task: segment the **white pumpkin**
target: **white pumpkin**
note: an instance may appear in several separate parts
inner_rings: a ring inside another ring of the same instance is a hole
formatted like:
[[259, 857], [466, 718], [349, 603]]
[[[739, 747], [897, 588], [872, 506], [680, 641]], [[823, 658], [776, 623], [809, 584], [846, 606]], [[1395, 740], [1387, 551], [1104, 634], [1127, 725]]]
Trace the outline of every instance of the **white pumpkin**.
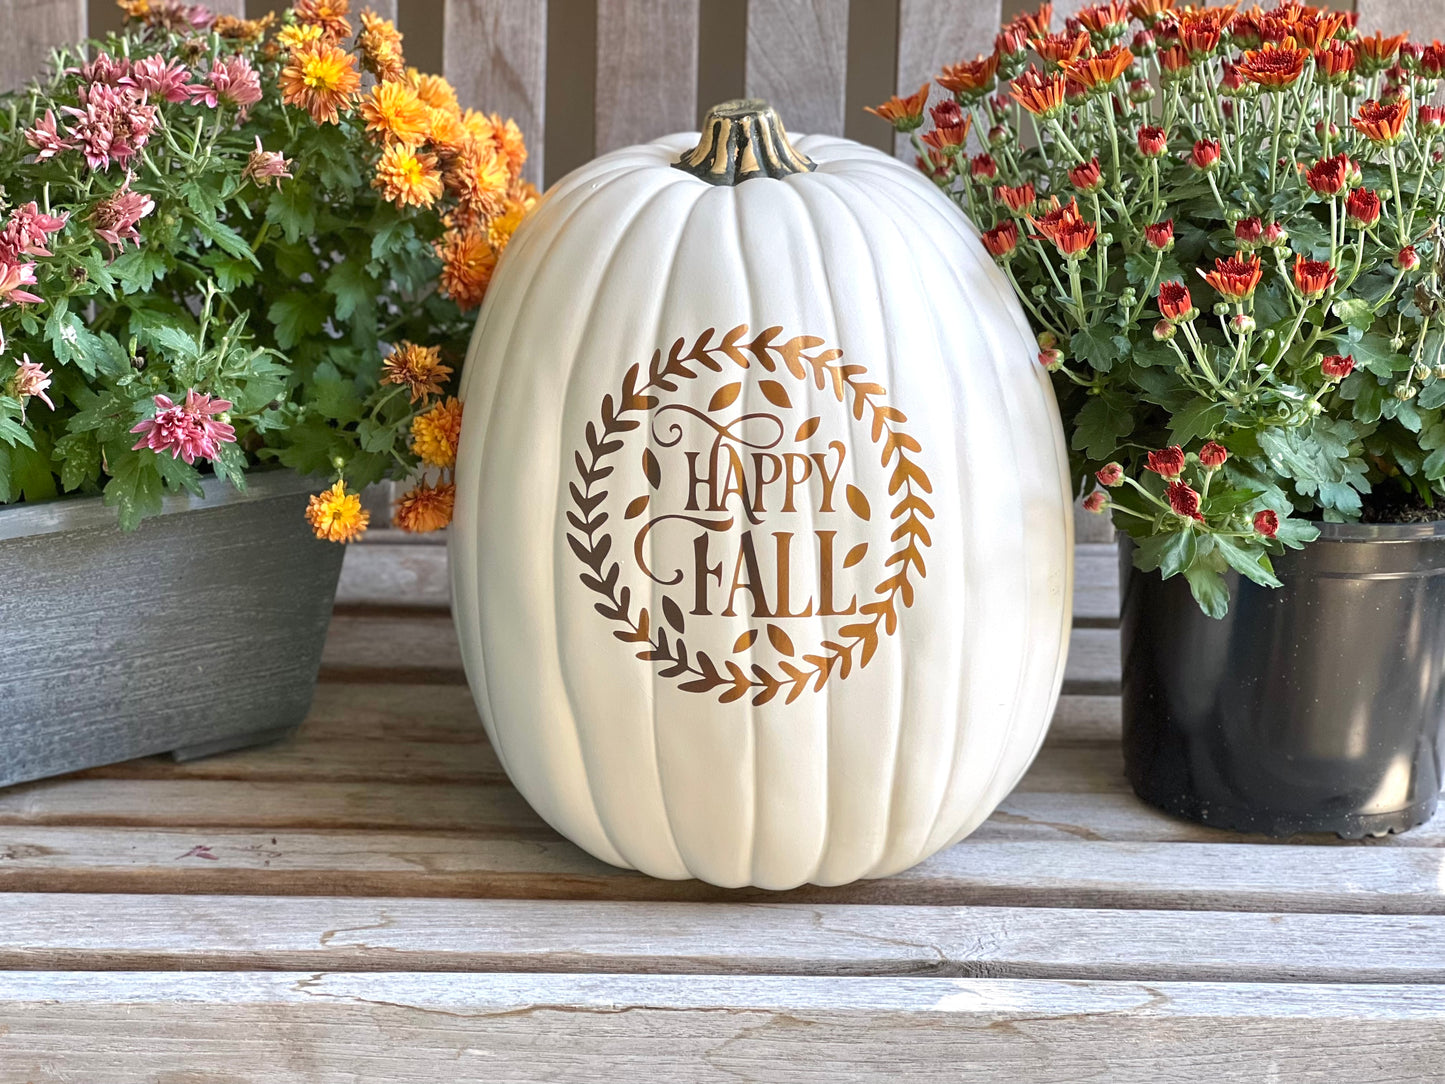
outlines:
[[656, 876], [779, 889], [895, 874], [970, 833], [1018, 782], [1041, 743], [1060, 689], [1070, 626], [1073, 530], [1065, 451], [1054, 397], [1018, 303], [969, 222], [919, 173], [877, 151], [837, 137], [803, 137], [791, 146], [764, 102], [733, 102], [712, 111], [704, 134], [677, 135], [605, 155], [557, 182], [511, 241], [486, 298], [466, 362], [451, 563], [456, 621], [469, 681], [489, 736], [512, 782], [547, 822], [598, 858]]

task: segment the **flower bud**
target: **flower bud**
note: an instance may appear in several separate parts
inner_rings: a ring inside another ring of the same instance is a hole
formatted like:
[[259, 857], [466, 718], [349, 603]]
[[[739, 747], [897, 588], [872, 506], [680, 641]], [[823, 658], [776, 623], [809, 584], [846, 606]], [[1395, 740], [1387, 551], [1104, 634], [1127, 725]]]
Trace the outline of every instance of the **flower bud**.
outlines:
[[1151, 83], [1146, 80], [1138, 79], [1130, 82], [1128, 86], [1128, 98], [1131, 103], [1140, 104], [1150, 101], [1155, 95], [1155, 90]]
[[1173, 338], [1177, 330], [1176, 325], [1166, 320], [1162, 320], [1157, 322], [1153, 330], [1153, 338], [1157, 341], [1167, 341]]
[[1056, 334], [1051, 331], [1043, 331], [1037, 335], [1036, 340], [1039, 348], [1044, 350], [1057, 348], [1059, 344], [1059, 340]]
[[1106, 487], [1113, 488], [1123, 483], [1123, 468], [1118, 462], [1110, 462], [1094, 473], [1098, 482]]
[[1146, 244], [1155, 251], [1166, 251], [1174, 246], [1173, 219], [1147, 225], [1144, 232]]
[[1062, 351], [1055, 349], [1040, 350], [1038, 357], [1039, 362], [1048, 372], [1054, 372], [1062, 366], [1064, 360]]
[[1223, 446], [1213, 441], [1209, 441], [1200, 449], [1198, 456], [1200, 464], [1207, 470], [1212, 472], [1218, 470], [1226, 461], [1229, 455], [1228, 450]]
[[1431, 373], [1431, 368], [1423, 363], [1414, 365], [1413, 374], [1414, 379], [1421, 381], [1428, 379]]
[[1436, 379], [1445, 379], [1445, 363], [1435, 365], [1433, 372]]
[[1407, 245], [1399, 251], [1395, 259], [1395, 266], [1403, 271], [1411, 271], [1418, 267], [1420, 261], [1414, 245]]
[[1144, 157], [1153, 159], [1161, 157], [1167, 153], [1168, 145], [1167, 133], [1159, 126], [1145, 125], [1138, 130], [1137, 137], [1137, 146]]
[[1009, 142], [1011, 138], [1008, 128], [1002, 125], [995, 125], [989, 130], [987, 138], [987, 143], [990, 148], [996, 148]]
[[1097, 490], [1089, 494], [1083, 503], [1084, 509], [1092, 513], [1101, 514], [1106, 510], [1108, 503], [1106, 496], [1103, 492]]
[[1212, 311], [1215, 316], [1224, 316], [1228, 314], [1230, 310], [1230, 305], [1226, 302], [1218, 302], [1212, 307]]
[[1393, 390], [1394, 397], [1399, 400], [1406, 401], [1412, 398], [1415, 393], [1415, 389], [1408, 384], [1399, 384]]
[[1257, 513], [1253, 518], [1252, 525], [1257, 533], [1267, 538], [1275, 538], [1279, 525], [1278, 514], [1272, 510], [1266, 509]]
[[1288, 232], [1276, 222], [1271, 222], [1264, 228], [1263, 239], [1265, 245], [1275, 247], [1286, 244], [1290, 238]]
[[1220, 156], [1220, 142], [1211, 140], [1199, 140], [1194, 143], [1189, 160], [1193, 168], [1198, 171], [1205, 172], [1212, 170], [1217, 166]]
[[1256, 327], [1256, 322], [1254, 318], [1248, 314], [1240, 313], [1234, 316], [1230, 321], [1231, 329], [1237, 334], [1241, 335], [1248, 334], [1254, 331]]

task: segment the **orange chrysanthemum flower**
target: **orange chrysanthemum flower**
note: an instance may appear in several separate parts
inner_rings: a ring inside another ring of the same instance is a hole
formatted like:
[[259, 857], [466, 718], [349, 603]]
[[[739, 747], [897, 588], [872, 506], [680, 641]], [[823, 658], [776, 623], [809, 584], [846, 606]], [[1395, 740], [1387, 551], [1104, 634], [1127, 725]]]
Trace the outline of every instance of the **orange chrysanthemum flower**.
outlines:
[[1035, 68], [1031, 66], [1010, 83], [1010, 95], [1023, 108], [1034, 115], [1047, 118], [1058, 116], [1065, 108], [1067, 80], [1061, 73], [1045, 77]]
[[319, 26], [328, 42], [335, 43], [350, 36], [352, 29], [350, 22], [346, 17], [349, 12], [349, 0], [295, 0], [294, 12], [298, 22]]
[[1092, 34], [1100, 35], [1106, 38], [1118, 36], [1126, 27], [1129, 16], [1127, 4], [1122, 0], [1108, 0], [1108, 2], [1096, 4], [1079, 9], [1075, 17], [1079, 23]]
[[502, 251], [510, 241], [511, 237], [530, 209], [530, 204], [525, 199], [509, 196], [504, 205], [502, 212], [490, 219], [487, 225], [487, 241], [498, 252]]
[[1220, 43], [1223, 28], [1231, 13], [1215, 9], [1187, 10], [1180, 15], [1178, 29], [1178, 42], [1188, 53], [1193, 61], [1212, 55]]
[[924, 110], [929, 94], [929, 84], [925, 83], [913, 94], [905, 98], [896, 95], [876, 107], [870, 106], [865, 109], [892, 124], [897, 131], [905, 132], [917, 129], [923, 122]]
[[1395, 64], [1408, 35], [1402, 34], [1386, 37], [1380, 31], [1369, 37], [1362, 37], [1355, 43], [1359, 53], [1361, 74], [1368, 76], [1384, 70]]
[[458, 152], [469, 137], [463, 125], [460, 115], [455, 111], [434, 107], [428, 107], [428, 143], [446, 159]]
[[1115, 46], [1079, 60], [1062, 62], [1061, 67], [1089, 90], [1106, 88], [1122, 77], [1134, 60], [1134, 55], [1126, 46]]
[[455, 500], [455, 485], [448, 482], [435, 486], [419, 485], [406, 493], [399, 499], [393, 511], [394, 522], [402, 529], [414, 533], [423, 533], [439, 530], [449, 525], [453, 517]]
[[413, 403], [440, 392], [446, 379], [451, 375], [452, 369], [440, 362], [440, 349], [436, 347], [426, 347], [404, 341], [395, 346], [382, 365], [381, 383], [401, 385], [407, 388]]
[[251, 44], [260, 42], [276, 19], [275, 12], [269, 12], [259, 19], [246, 19], [229, 15], [217, 15], [210, 29], [221, 38]]
[[1059, 206], [1054, 198], [1050, 211], [1039, 217], [1030, 216], [1030, 220], [1043, 236], [1054, 243], [1061, 255], [1067, 258], [1076, 257], [1087, 251], [1097, 238], [1097, 225], [1083, 219], [1079, 212], [1077, 200], [1073, 200], [1067, 205]]
[[1345, 25], [1346, 13], [1336, 13], [1318, 12], [1310, 15], [1302, 15], [1293, 21], [1289, 29], [1289, 36], [1293, 38], [1296, 44], [1313, 52], [1323, 48], [1334, 39], [1336, 35]]
[[381, 191], [383, 197], [397, 206], [430, 207], [443, 193], [443, 179], [435, 156], [402, 144], [390, 144], [385, 149], [377, 166], [373, 186]]
[[1058, 34], [1048, 35], [1030, 40], [1030, 45], [1041, 58], [1052, 64], [1059, 64], [1076, 59], [1084, 54], [1090, 47], [1090, 40], [1087, 33], [1070, 34], [1064, 31]]
[[1277, 90], [1291, 85], [1297, 81], [1303, 73], [1305, 62], [1309, 56], [1309, 51], [1288, 45], [1276, 45], [1268, 42], [1263, 48], [1246, 52], [1236, 66], [1239, 73], [1247, 80], [1270, 90]]
[[359, 88], [360, 76], [354, 67], [355, 58], [335, 45], [321, 42], [302, 46], [292, 53], [280, 76], [283, 102], [304, 108], [316, 123], [338, 123], [340, 110], [348, 108]]
[[1129, 13], [1147, 27], [1152, 28], [1162, 15], [1173, 10], [1176, 0], [1129, 0], [1128, 7]]
[[1016, 29], [1022, 30], [1026, 38], [1037, 38], [1047, 36], [1052, 20], [1053, 7], [1052, 2], [1045, 2], [1033, 13], [1028, 13], [1017, 16], [1013, 21], [1005, 27], [1005, 31]]
[[1349, 80], [1357, 65], [1357, 51], [1354, 45], [1340, 41], [1332, 41], [1327, 47], [1315, 51], [1314, 55], [1318, 77], [1327, 84], [1340, 85]]
[[1230, 301], [1241, 301], [1251, 296], [1262, 278], [1262, 264], [1257, 254], [1224, 259], [1216, 258], [1214, 271], [1206, 273], [1200, 270], [1202, 277], [1222, 297]]
[[369, 513], [362, 509], [359, 496], [346, 490], [344, 481], [339, 480], [327, 490], [310, 497], [305, 515], [317, 538], [327, 541], [343, 543], [351, 542], [363, 534], [369, 522]]
[[489, 284], [496, 265], [496, 252], [481, 233], [474, 230], [452, 229], [435, 246], [442, 263], [439, 286], [442, 292], [456, 302], [461, 309], [468, 310], [479, 305]]
[[1308, 299], [1318, 299], [1328, 292], [1335, 282], [1337, 275], [1335, 268], [1327, 261], [1310, 260], [1297, 254], [1293, 269], [1293, 276], [1297, 289]]
[[413, 419], [411, 429], [411, 449], [427, 466], [443, 468], [454, 467], [461, 426], [462, 404], [454, 397], [449, 397]]
[[992, 88], [997, 74], [999, 58], [997, 53], [978, 56], [974, 61], [962, 61], [957, 64], [944, 67], [937, 81], [940, 86], [956, 96], [966, 99], [986, 92]]
[[491, 140], [482, 141], [473, 138], [466, 141], [448, 167], [445, 177], [447, 187], [456, 197], [462, 211], [467, 215], [489, 217], [498, 211], [512, 180], [509, 164]]
[[1403, 138], [1405, 123], [1409, 116], [1411, 104], [1408, 99], [1397, 99], [1389, 102], [1370, 100], [1363, 104], [1351, 122], [1354, 127], [1373, 143], [1380, 145], [1391, 145]]
[[454, 87], [442, 76], [421, 73], [414, 68], [409, 68], [405, 77], [424, 103], [433, 108], [442, 109], [455, 113], [461, 111]]
[[374, 85], [360, 103], [360, 112], [366, 123], [366, 131], [377, 133], [381, 140], [396, 142], [408, 147], [418, 146], [428, 138], [431, 125], [429, 110], [409, 85], [399, 82], [381, 82]]
[[402, 48], [402, 37], [392, 21], [380, 17], [369, 11], [363, 11], [360, 16], [362, 28], [357, 38], [357, 46], [361, 54], [363, 67], [384, 82], [404, 79], [406, 72]]
[[494, 138], [498, 144], [498, 149], [506, 161], [509, 172], [513, 178], [519, 175], [527, 159], [527, 149], [522, 131], [513, 119], [509, 118], [504, 121], [499, 115], [494, 114], [490, 117], [493, 126]]

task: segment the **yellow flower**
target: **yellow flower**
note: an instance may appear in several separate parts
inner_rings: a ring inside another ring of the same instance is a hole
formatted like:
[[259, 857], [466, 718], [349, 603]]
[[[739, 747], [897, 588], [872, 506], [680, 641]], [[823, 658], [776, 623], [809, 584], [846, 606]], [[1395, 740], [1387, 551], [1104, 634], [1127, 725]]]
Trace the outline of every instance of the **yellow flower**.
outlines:
[[260, 19], [246, 19], [228, 15], [218, 15], [210, 28], [221, 38], [238, 41], [249, 44], [255, 44], [263, 39], [276, 17], [274, 12], [269, 12]]
[[431, 107], [446, 110], [453, 113], [459, 112], [459, 103], [454, 89], [448, 81], [442, 76], [420, 73], [416, 68], [409, 68], [406, 74], [407, 81], [416, 91], [421, 100]]
[[339, 123], [339, 110], [349, 107], [360, 85], [360, 75], [354, 68], [355, 57], [336, 46], [322, 42], [304, 45], [292, 53], [280, 76], [283, 101], [304, 108], [317, 123]]
[[338, 480], [333, 486], [319, 494], [312, 495], [309, 499], [306, 517], [317, 538], [327, 541], [345, 543], [355, 540], [365, 531], [369, 520], [369, 513], [362, 509], [359, 496], [346, 491], [344, 480]]
[[396, 143], [386, 147], [378, 164], [373, 186], [379, 189], [385, 198], [399, 207], [407, 206], [428, 207], [440, 197], [443, 189], [442, 178], [435, 156]]
[[426, 347], [403, 341], [397, 345], [383, 363], [381, 382], [407, 386], [412, 403], [441, 392], [443, 383], [452, 372], [451, 368], [440, 362], [440, 351], [438, 347]]
[[443, 293], [454, 300], [462, 310], [468, 310], [479, 305], [491, 280], [496, 264], [496, 252], [481, 233], [474, 230], [454, 229], [449, 231], [435, 247], [443, 263], [439, 284]]
[[428, 140], [437, 151], [447, 155], [455, 155], [469, 138], [457, 112], [437, 107], [428, 107]]
[[350, 36], [352, 27], [346, 16], [349, 11], [349, 0], [295, 0], [294, 11], [297, 19], [302, 23], [316, 25], [322, 29], [325, 38], [328, 42], [335, 43]]
[[413, 419], [411, 429], [411, 450], [429, 467], [450, 468], [455, 465], [462, 415], [462, 405], [454, 396], [447, 399]]
[[500, 210], [511, 181], [507, 163], [490, 140], [483, 141], [472, 138], [464, 143], [449, 166], [446, 176], [447, 187], [455, 195], [462, 210], [469, 216], [490, 217]]
[[399, 499], [393, 512], [393, 521], [404, 530], [417, 533], [435, 531], [445, 527], [452, 521], [455, 501], [455, 486], [451, 483], [443, 483], [434, 487], [423, 484], [412, 489]]
[[499, 150], [507, 162], [510, 174], [514, 178], [518, 176], [527, 158], [527, 151], [523, 135], [518, 125], [512, 119], [502, 120], [499, 115], [493, 114], [491, 118]]
[[363, 11], [360, 16], [362, 28], [357, 38], [357, 46], [361, 53], [363, 66], [381, 81], [390, 81], [403, 79], [406, 71], [402, 50], [402, 37], [392, 21], [382, 18], [369, 11]]
[[117, 0], [117, 5], [127, 19], [144, 20], [151, 12], [149, 0]]
[[420, 100], [413, 89], [403, 83], [393, 82], [382, 82], [374, 85], [360, 103], [360, 112], [366, 123], [366, 131], [378, 133], [385, 140], [393, 141], [408, 147], [416, 147], [426, 140], [430, 127], [428, 107]]
[[502, 212], [490, 220], [487, 227], [489, 244], [499, 252], [505, 248], [517, 227], [525, 217], [529, 208], [522, 200], [509, 196], [504, 204]]
[[324, 32], [319, 25], [298, 23], [285, 26], [278, 34], [276, 39], [280, 46], [290, 52], [309, 44], [320, 42], [324, 36]]

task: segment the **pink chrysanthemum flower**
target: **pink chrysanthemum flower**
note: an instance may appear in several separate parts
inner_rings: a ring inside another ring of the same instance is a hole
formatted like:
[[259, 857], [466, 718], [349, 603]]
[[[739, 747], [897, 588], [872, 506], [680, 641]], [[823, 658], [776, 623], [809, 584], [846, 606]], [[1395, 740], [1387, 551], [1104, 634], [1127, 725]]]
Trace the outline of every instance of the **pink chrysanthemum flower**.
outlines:
[[178, 60], [157, 54], [134, 62], [128, 75], [119, 80], [119, 84], [160, 99], [174, 103], [185, 101], [190, 96], [191, 88], [187, 85], [191, 72]]
[[34, 262], [16, 263], [0, 260], [0, 306], [21, 303], [40, 303], [42, 298], [31, 292], [20, 289], [21, 286], [35, 284]]
[[36, 157], [39, 162], [55, 156], [63, 151], [73, 149], [75, 143], [61, 136], [53, 111], [47, 109], [44, 118], [33, 128], [25, 131], [25, 137], [30, 146], [37, 151]]
[[17, 398], [38, 397], [53, 411], [55, 406], [46, 393], [46, 389], [51, 386], [51, 373], [43, 369], [40, 364], [32, 362], [26, 353], [9, 382], [9, 393]]
[[64, 105], [61, 111], [73, 118], [69, 134], [78, 144], [92, 170], [108, 169], [112, 160], [124, 167], [146, 144], [157, 123], [156, 107], [147, 103], [130, 88], [93, 84], [80, 90], [81, 109]]
[[288, 171], [292, 161], [286, 158], [279, 152], [268, 151], [264, 150], [260, 136], [256, 136], [256, 146], [249, 156], [248, 163], [243, 172], [243, 178], [252, 180], [260, 187], [274, 179], [279, 189], [281, 179], [289, 179], [293, 175]]
[[248, 107], [261, 99], [262, 91], [258, 75], [244, 56], [236, 55], [216, 62], [206, 76], [207, 83], [189, 88], [192, 100], [214, 108], [221, 104], [239, 106], [244, 114]]
[[49, 235], [61, 230], [67, 222], [67, 215], [53, 216], [40, 211], [36, 202], [32, 201], [14, 210], [0, 231], [0, 260], [17, 263], [25, 256], [52, 256], [47, 246]]
[[140, 243], [141, 238], [135, 227], [139, 220], [150, 214], [155, 208], [154, 200], [147, 195], [129, 190], [131, 179], [128, 175], [123, 185], [109, 196], [99, 201], [91, 211], [89, 218], [98, 236], [105, 240], [118, 252], [123, 251], [125, 239]]
[[157, 453], [170, 452], [173, 458], [180, 458], [189, 465], [197, 458], [215, 459], [221, 444], [235, 442], [235, 431], [231, 425], [214, 417], [231, 409], [233, 403], [189, 389], [183, 404], [177, 404], [167, 396], [159, 394], [155, 396], [156, 415], [133, 426], [131, 433], [143, 434], [132, 450], [148, 448]]
[[114, 86], [120, 85], [131, 72], [131, 65], [129, 59], [112, 57], [108, 53], [101, 52], [85, 64], [77, 68], [67, 69], [66, 74], [78, 74], [82, 82]]

